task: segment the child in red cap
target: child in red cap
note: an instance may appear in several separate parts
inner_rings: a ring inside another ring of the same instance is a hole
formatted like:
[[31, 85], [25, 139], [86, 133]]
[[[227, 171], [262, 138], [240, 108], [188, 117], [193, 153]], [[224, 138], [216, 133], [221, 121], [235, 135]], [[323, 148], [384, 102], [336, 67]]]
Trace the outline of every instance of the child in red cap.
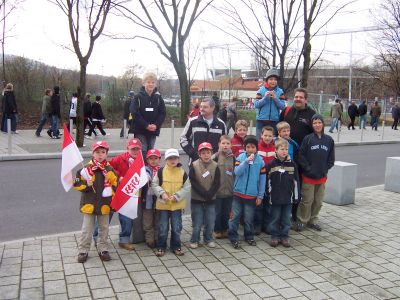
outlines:
[[107, 161], [107, 156], [109, 149], [109, 145], [104, 141], [100, 141], [92, 145], [93, 158], [86, 166], [77, 172], [74, 184], [74, 188], [82, 193], [81, 196], [80, 210], [83, 214], [82, 236], [78, 244], [78, 262], [83, 263], [87, 260], [91, 244], [91, 240], [96, 220], [99, 224], [98, 229], [98, 237], [97, 250], [102, 261], [109, 261], [111, 258], [108, 251], [109, 246], [107, 241], [109, 224], [110, 205], [112, 197], [116, 189], [118, 182], [118, 178], [112, 166]]

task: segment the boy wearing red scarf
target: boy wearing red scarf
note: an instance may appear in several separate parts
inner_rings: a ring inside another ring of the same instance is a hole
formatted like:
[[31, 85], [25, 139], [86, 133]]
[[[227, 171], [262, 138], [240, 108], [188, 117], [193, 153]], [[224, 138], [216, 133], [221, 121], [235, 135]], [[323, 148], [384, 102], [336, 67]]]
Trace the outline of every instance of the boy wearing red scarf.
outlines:
[[74, 184], [74, 188], [82, 193], [81, 196], [80, 210], [83, 214], [83, 221], [81, 238], [78, 244], [78, 263], [84, 263], [88, 257], [88, 252], [90, 249], [92, 236], [96, 219], [99, 225], [99, 233], [97, 247], [100, 258], [104, 261], [112, 260], [108, 251], [109, 246], [107, 241], [109, 225], [110, 203], [118, 183], [118, 178], [112, 166], [107, 161], [107, 156], [109, 148], [108, 144], [104, 141], [99, 141], [92, 145], [93, 158], [86, 166], [77, 172]]
[[244, 145], [244, 139], [246, 136], [248, 132], [248, 124], [246, 120], [238, 120], [235, 125], [235, 131], [234, 135], [231, 140], [231, 149], [234, 156], [235, 157], [239, 156], [241, 153], [245, 152]]

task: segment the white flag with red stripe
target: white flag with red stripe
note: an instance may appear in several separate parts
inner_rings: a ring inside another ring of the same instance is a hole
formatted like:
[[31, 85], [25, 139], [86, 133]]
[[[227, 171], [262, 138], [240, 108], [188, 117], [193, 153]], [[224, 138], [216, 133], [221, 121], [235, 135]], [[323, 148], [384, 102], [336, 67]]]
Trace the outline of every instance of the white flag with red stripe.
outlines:
[[62, 150], [62, 159], [61, 178], [61, 182], [66, 192], [70, 190], [73, 185], [72, 171], [77, 165], [83, 161], [83, 158], [75, 142], [69, 132], [65, 123], [64, 125], [64, 136]]
[[113, 198], [111, 203], [111, 207], [119, 213], [132, 219], [135, 219], [137, 216], [137, 212], [139, 196], [139, 192], [140, 188], [144, 186], [148, 182], [148, 178], [145, 167], [143, 159], [141, 152], [138, 156], [134, 161], [127, 172], [122, 180], [119, 184], [116, 192]]

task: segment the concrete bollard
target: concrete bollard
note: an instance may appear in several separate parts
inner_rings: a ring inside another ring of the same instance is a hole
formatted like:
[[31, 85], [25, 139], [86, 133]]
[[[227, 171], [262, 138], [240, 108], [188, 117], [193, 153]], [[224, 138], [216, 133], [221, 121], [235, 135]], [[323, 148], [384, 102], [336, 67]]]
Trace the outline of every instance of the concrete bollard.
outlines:
[[172, 119], [171, 122], [171, 148], [174, 148], [174, 136], [175, 124], [175, 120]]
[[400, 193], [400, 183], [399, 179], [400, 169], [400, 157], [387, 157], [386, 160], [385, 176], [385, 180], [384, 189], [388, 191]]
[[354, 164], [340, 161], [336, 161], [334, 166], [329, 172], [325, 191], [324, 202], [336, 205], [341, 205], [354, 204], [355, 198], [355, 193], [357, 178], [357, 164]]
[[124, 138], [128, 138], [127, 129], [126, 131], [127, 127], [127, 121], [125, 118], [123, 121], [123, 132], [122, 137]]
[[250, 128], [249, 132], [250, 130], [249, 134], [252, 135], [253, 133], [253, 120], [250, 120], [249, 130]]
[[12, 153], [12, 140], [11, 131], [12, 133], [11, 128], [11, 120], [9, 117], [7, 120], [7, 126], [8, 142], [8, 155], [11, 155]]

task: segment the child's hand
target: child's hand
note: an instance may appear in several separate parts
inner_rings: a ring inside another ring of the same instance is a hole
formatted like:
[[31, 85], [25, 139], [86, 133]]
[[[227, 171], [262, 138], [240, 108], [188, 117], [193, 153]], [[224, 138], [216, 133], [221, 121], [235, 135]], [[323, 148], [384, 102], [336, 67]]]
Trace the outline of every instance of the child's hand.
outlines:
[[177, 202], [177, 200], [175, 196], [173, 195], [169, 197], [169, 201], [173, 202]]
[[262, 201], [262, 199], [258, 198], [256, 200], [256, 206], [257, 206], [261, 205]]
[[246, 160], [247, 161], [249, 162], [254, 160], [254, 154], [252, 154], [248, 156]]
[[167, 201], [169, 198], [168, 194], [166, 192], [161, 195], [161, 199], [164, 201]]
[[87, 185], [89, 186], [93, 186], [93, 181], [91, 180], [87, 180]]

